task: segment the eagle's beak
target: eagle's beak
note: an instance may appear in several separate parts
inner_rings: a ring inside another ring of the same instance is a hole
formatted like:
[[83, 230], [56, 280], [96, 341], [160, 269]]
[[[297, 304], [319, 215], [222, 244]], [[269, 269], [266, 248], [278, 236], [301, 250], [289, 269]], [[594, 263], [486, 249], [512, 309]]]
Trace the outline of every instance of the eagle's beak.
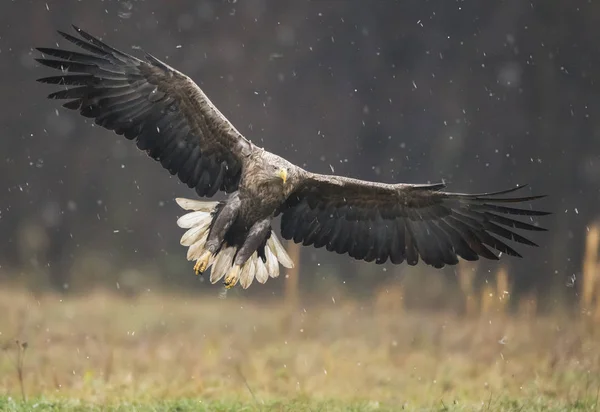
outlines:
[[282, 180], [284, 184], [286, 183], [287, 179], [287, 169], [283, 167], [278, 170], [277, 174]]

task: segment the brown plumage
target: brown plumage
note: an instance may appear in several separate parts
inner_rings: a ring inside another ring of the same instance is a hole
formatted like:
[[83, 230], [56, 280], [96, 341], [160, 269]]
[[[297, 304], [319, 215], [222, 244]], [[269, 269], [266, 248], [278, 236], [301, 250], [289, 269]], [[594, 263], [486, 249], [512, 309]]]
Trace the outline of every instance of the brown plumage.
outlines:
[[191, 79], [149, 54], [142, 60], [117, 50], [75, 27], [79, 38], [60, 32], [63, 37], [88, 52], [82, 53], [52, 48], [38, 48], [44, 55], [53, 57], [37, 59], [41, 64], [63, 71], [61, 75], [39, 79], [43, 83], [62, 85], [63, 89], [48, 96], [53, 99], [67, 99], [66, 108], [79, 111], [81, 115], [94, 119], [97, 124], [135, 141], [137, 146], [201, 196], [211, 197], [220, 190], [231, 194], [227, 200], [219, 202], [177, 199], [181, 207], [191, 212], [178, 219], [178, 225], [189, 230], [181, 238], [181, 244], [188, 247], [188, 259], [196, 261], [195, 272], [201, 273], [211, 266], [211, 282], [223, 279], [229, 288], [239, 281], [245, 289], [255, 279], [261, 283], [279, 274], [279, 263], [289, 268], [293, 264], [270, 227], [272, 219], [281, 213], [281, 231], [284, 238], [367, 261], [417, 264], [419, 260], [438, 268], [458, 263], [458, 256], [470, 261], [480, 258], [499, 259], [491, 249], [514, 256], [520, 256], [505, 240], [537, 246], [513, 230], [543, 231], [539, 226], [517, 220], [510, 216], [542, 216], [548, 213], [504, 205], [537, 199], [543, 196], [502, 198], [497, 196], [517, 191], [521, 186], [500, 192], [479, 194], [461, 194], [441, 191], [446, 185], [387, 184], [311, 173], [253, 144], [242, 136]]

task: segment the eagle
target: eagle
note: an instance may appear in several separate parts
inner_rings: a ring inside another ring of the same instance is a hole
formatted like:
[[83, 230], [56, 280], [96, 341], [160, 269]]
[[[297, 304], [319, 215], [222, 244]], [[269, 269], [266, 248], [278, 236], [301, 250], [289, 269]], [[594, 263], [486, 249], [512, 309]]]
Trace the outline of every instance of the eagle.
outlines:
[[460, 258], [471, 262], [483, 258], [497, 260], [503, 254], [520, 257], [519, 253], [507, 244], [507, 240], [531, 246], [538, 246], [514, 230], [545, 231], [530, 219], [550, 213], [512, 205], [537, 199], [545, 196], [503, 197], [522, 188], [525, 184], [502, 191], [474, 194], [446, 192], [444, 183], [432, 184], [380, 183], [339, 176], [312, 173], [254, 144], [239, 132], [189, 77], [148, 53], [140, 59], [116, 49], [73, 25], [74, 35], [58, 31], [63, 38], [82, 49], [78, 52], [55, 48], [36, 48], [42, 55], [36, 62], [60, 71], [59, 75], [37, 79], [42, 83], [58, 85], [61, 89], [50, 94], [47, 98], [68, 100], [63, 106], [132, 141], [200, 197], [209, 198], [220, 192], [227, 193], [226, 199], [221, 201], [176, 198], [178, 205], [187, 212], [176, 221], [179, 227], [187, 229], [180, 240], [181, 245], [188, 247], [187, 259], [194, 262], [194, 273], [201, 274], [209, 269], [211, 284], [222, 280], [227, 289], [239, 283], [246, 290], [255, 278], [260, 284], [279, 275], [281, 266], [291, 268], [293, 263], [272, 227], [273, 220], [280, 215], [281, 237], [306, 246], [311, 245], [368, 262], [416, 265], [420, 261], [435, 268], [458, 264]]

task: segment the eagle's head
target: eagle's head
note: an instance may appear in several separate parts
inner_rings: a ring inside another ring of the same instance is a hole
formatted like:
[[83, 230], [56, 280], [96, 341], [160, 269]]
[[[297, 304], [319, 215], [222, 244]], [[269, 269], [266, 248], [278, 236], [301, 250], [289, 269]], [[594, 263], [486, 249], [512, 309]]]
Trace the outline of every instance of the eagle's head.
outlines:
[[257, 164], [256, 169], [258, 173], [262, 174], [264, 179], [268, 180], [270, 184], [274, 184], [286, 188], [289, 184], [293, 183], [295, 171], [294, 165], [282, 158], [266, 151], [261, 151], [259, 156], [254, 160]]
[[276, 164], [272, 164], [270, 168], [271, 168], [271, 175], [273, 179], [276, 183], [280, 183], [285, 186], [288, 181], [289, 170], [286, 166]]

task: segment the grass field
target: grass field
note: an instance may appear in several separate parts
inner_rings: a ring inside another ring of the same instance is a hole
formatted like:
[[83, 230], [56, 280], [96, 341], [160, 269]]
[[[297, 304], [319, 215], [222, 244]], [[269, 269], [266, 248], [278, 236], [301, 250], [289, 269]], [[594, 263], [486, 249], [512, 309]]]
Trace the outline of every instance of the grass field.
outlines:
[[382, 410], [597, 411], [600, 382], [600, 334], [591, 322], [563, 317], [539, 318], [483, 314], [469, 318], [433, 313], [396, 312], [388, 307], [341, 300], [301, 305], [294, 311], [275, 303], [249, 301], [231, 296], [226, 299], [147, 293], [132, 299], [101, 293], [69, 298], [48, 294], [34, 296], [24, 291], [3, 289], [0, 293], [0, 411], [34, 410], [134, 410], [289, 411]]

